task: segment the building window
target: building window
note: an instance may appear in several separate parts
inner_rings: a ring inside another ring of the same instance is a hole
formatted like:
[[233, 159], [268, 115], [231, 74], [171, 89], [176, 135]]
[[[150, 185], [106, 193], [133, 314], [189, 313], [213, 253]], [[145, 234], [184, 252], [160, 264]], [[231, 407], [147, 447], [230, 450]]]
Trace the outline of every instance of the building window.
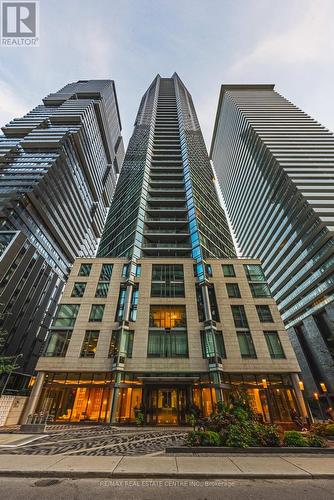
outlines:
[[222, 331], [209, 331], [205, 330], [201, 332], [201, 338], [202, 350], [203, 358], [210, 358], [218, 356], [222, 358], [226, 358], [226, 354], [224, 340]]
[[264, 331], [264, 333], [269, 352], [272, 359], [283, 359], [286, 357], [285, 356], [281, 342], [279, 337], [277, 331]]
[[237, 334], [240, 349], [241, 357], [244, 359], [253, 358], [257, 358], [256, 353], [251, 334], [249, 331], [238, 331]]
[[93, 304], [91, 307], [91, 313], [90, 311], [89, 321], [92, 322], [101, 322], [103, 318], [104, 311], [105, 305], [103, 304]]
[[126, 264], [124, 264], [122, 270], [122, 275], [120, 275], [124, 278], [128, 278], [130, 269], [130, 264], [128, 263]]
[[148, 338], [148, 346], [147, 357], [173, 358], [184, 358], [188, 357], [188, 351], [187, 330], [179, 330], [154, 330], [150, 330]]
[[73, 289], [71, 295], [71, 297], [75, 297], [79, 298], [83, 297], [85, 291], [86, 285], [86, 283], [77, 282], [75, 283], [74, 284]]
[[[114, 358], [118, 356], [119, 352], [120, 343], [122, 331], [118, 330], [113, 330], [112, 333], [108, 356], [110, 358]], [[124, 350], [128, 358], [132, 358], [133, 344], [134, 334], [134, 330], [123, 330], [123, 334], [125, 338], [124, 345]]]
[[234, 322], [236, 328], [248, 328], [248, 324], [247, 317], [245, 311], [245, 309], [243, 305], [232, 305], [231, 308], [233, 316]]
[[258, 315], [260, 322], [273, 322], [273, 318], [269, 307], [268, 305], [256, 305], [256, 307]]
[[49, 357], [64, 357], [66, 354], [71, 337], [72, 330], [52, 330], [49, 334], [45, 350], [43, 355]]
[[[206, 285], [208, 290], [209, 299], [212, 319], [217, 322], [221, 321], [220, 320], [219, 313], [215, 292], [214, 285], [210, 284], [211, 285]], [[202, 287], [196, 285], [197, 306], [198, 312], [199, 321], [201, 322], [205, 321], [205, 312]]]
[[89, 330], [85, 332], [85, 335], [81, 350], [80, 357], [88, 357], [92, 358], [95, 357], [96, 347], [97, 349], [97, 344], [100, 332], [96, 330]]
[[108, 294], [109, 288], [109, 284], [111, 279], [113, 267], [113, 264], [103, 264], [101, 270], [99, 280], [99, 282], [96, 289], [95, 296], [97, 298], [106, 298]]
[[113, 266], [113, 264], [103, 264], [101, 270], [100, 274], [99, 281], [106, 282], [110, 282], [112, 274]]
[[58, 308], [57, 312], [52, 324], [53, 327], [73, 327], [75, 323], [79, 311], [80, 305], [78, 304], [60, 304]]
[[160, 357], [167, 358], [188, 357], [188, 345], [186, 325], [186, 311], [185, 306], [151, 306], [150, 311], [150, 321], [149, 326], [148, 349], [147, 353], [148, 357]]
[[271, 296], [270, 290], [267, 284], [265, 283], [249, 283], [252, 295], [255, 298], [264, 298], [266, 297], [270, 298]]
[[1, 230], [0, 235], [0, 256], [1, 256], [9, 245], [16, 235], [16, 233], [14, 232], [2, 232]]
[[222, 264], [222, 268], [224, 277], [233, 277], [237, 276], [235, 274], [234, 266], [231, 264]]
[[136, 264], [136, 266], [135, 277], [139, 278], [141, 275], [141, 264]]
[[125, 302], [126, 290], [126, 286], [121, 286], [120, 289], [117, 307], [115, 321], [119, 322], [123, 321], [124, 308]]
[[207, 277], [213, 277], [212, 267], [211, 264], [205, 264], [206, 273]]
[[241, 296], [238, 284], [236, 283], [227, 283], [226, 286], [229, 299], [230, 298], [240, 298]]
[[80, 267], [79, 271], [78, 276], [81, 276], [88, 277], [90, 274], [92, 266], [92, 264], [86, 263], [85, 264], [81, 264]]
[[95, 296], [97, 298], [106, 298], [108, 294], [109, 288], [109, 283], [105, 282], [99, 282], [96, 289]]
[[139, 296], [139, 289], [138, 285], [133, 287], [132, 295], [131, 300], [130, 311], [130, 315], [129, 320], [134, 322], [137, 318], [137, 312]]
[[244, 265], [244, 267], [248, 281], [265, 281], [265, 278], [261, 265], [257, 264], [246, 264], [248, 265]]
[[161, 265], [152, 265], [152, 274], [151, 297], [184, 297], [184, 280], [183, 265], [171, 264], [163, 264]]
[[150, 306], [150, 317], [149, 326], [151, 327], [163, 329], [182, 328], [186, 327], [186, 311], [185, 306]]

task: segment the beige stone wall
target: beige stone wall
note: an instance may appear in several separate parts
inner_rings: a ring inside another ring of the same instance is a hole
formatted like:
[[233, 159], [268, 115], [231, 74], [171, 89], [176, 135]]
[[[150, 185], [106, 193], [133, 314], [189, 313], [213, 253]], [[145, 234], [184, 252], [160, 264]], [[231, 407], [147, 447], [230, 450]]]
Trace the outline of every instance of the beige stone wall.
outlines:
[[[192, 259], [168, 258], [146, 258], [138, 261], [142, 266], [141, 277], [135, 280], [139, 282], [139, 296], [137, 321], [129, 324], [135, 332], [132, 359], [126, 359], [125, 371], [156, 372], [181, 372], [208, 371], [208, 361], [202, 358], [200, 335], [203, 325], [198, 320], [195, 286], [196, 280], [194, 276]], [[299, 368], [274, 299], [270, 298], [253, 299], [248, 283], [243, 264], [260, 262], [252, 259], [211, 259], [207, 261], [213, 268], [213, 277], [209, 280], [214, 284], [221, 321], [216, 328], [223, 331], [227, 357], [223, 362], [223, 370], [229, 372], [300, 372]], [[118, 328], [115, 318], [123, 265], [128, 260], [120, 258], [105, 258], [85, 259], [79, 258], [75, 262], [60, 303], [73, 303], [81, 305], [66, 357], [58, 358], [41, 357], [36, 368], [40, 371], [111, 371], [112, 360], [107, 358], [112, 330]], [[147, 347], [150, 305], [186, 305], [189, 358], [179, 359], [147, 358]], [[185, 298], [150, 298], [152, 263], [176, 263], [184, 265]], [[231, 304], [244, 304], [258, 359], [242, 359], [241, 357], [231, 309]], [[94, 298], [102, 263], [114, 263], [112, 277], [107, 298], [101, 299]], [[277, 330], [287, 359], [272, 360], [262, 330]], [[80, 358], [80, 352], [85, 333], [89, 329], [101, 330], [95, 358]], [[275, 322], [266, 324], [259, 321], [255, 304], [269, 304]], [[98, 323], [89, 322], [91, 304], [105, 303], [104, 321]], [[71, 298], [73, 284], [77, 281], [88, 282], [83, 298]], [[231, 299], [227, 296], [226, 283], [238, 282], [241, 293], [241, 299]], [[224, 263], [235, 265], [236, 278], [224, 278], [221, 266]], [[91, 262], [93, 266], [89, 277], [77, 277], [82, 262]]]

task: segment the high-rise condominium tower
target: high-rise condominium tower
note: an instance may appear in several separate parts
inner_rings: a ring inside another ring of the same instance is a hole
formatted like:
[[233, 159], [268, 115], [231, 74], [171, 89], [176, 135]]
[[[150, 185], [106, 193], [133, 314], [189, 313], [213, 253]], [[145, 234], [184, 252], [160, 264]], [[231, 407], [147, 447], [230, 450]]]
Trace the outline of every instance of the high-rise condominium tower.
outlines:
[[235, 387], [243, 387], [250, 394], [255, 409], [265, 420], [290, 421], [292, 408], [306, 414], [298, 383], [298, 366], [276, 307], [265, 282], [259, 261], [237, 259], [224, 213], [216, 194], [213, 174], [190, 94], [176, 74], [171, 78], [156, 77], [143, 97], [96, 259], [77, 259], [55, 316], [44, 353], [37, 366], [39, 374], [31, 398], [27, 413], [41, 412], [57, 421], [133, 422], [139, 414], [147, 424], [183, 424], [195, 407], [204, 415], [210, 414], [217, 399], [227, 399]]
[[112, 197], [116, 181], [124, 156], [120, 121], [114, 83], [110, 80], [91, 80], [68, 84], [58, 92], [47, 96], [40, 105], [23, 117], [14, 120], [2, 128], [4, 135], [0, 137], [0, 298], [1, 328], [8, 332], [2, 354], [9, 355], [24, 354], [18, 360], [20, 374], [28, 377], [13, 376], [7, 388], [21, 389], [29, 379], [34, 370], [40, 350], [71, 264], [77, 256], [94, 256]]
[[[231, 221], [241, 252], [246, 255], [261, 259], [265, 275], [287, 328], [301, 367], [306, 389], [311, 400], [319, 396], [327, 407], [334, 392], [334, 258], [334, 135], [276, 92], [273, 85], [223, 85], [221, 90], [211, 151], [211, 157], [215, 166]], [[317, 409], [318, 404], [316, 400], [313, 404]]]

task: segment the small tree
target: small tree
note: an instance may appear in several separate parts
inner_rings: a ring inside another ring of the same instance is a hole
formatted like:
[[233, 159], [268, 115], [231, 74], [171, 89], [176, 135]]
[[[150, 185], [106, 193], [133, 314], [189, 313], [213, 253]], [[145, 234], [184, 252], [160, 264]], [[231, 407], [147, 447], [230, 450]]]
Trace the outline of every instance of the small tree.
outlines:
[[[0, 377], [4, 374], [9, 374], [20, 366], [16, 364], [16, 362], [17, 356], [2, 356], [1, 352], [5, 344], [8, 333], [5, 329], [1, 328], [0, 329]], [[0, 321], [4, 320], [5, 316], [7, 316], [3, 313], [0, 313]]]
[[[4, 356], [0, 353], [0, 377], [4, 374], [9, 374], [20, 366], [16, 364], [16, 362], [17, 356]], [[0, 329], [0, 351], [1, 351], [5, 343], [8, 332], [5, 330]]]

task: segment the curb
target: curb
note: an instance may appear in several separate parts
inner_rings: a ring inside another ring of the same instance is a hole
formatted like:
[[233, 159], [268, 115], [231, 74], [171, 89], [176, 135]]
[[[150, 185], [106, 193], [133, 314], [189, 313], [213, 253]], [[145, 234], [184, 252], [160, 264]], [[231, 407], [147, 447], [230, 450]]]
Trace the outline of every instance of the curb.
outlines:
[[224, 474], [214, 473], [181, 473], [177, 472], [165, 473], [145, 473], [117, 472], [117, 473], [101, 471], [46, 471], [7, 471], [1, 470], [0, 477], [11, 477], [54, 478], [74, 478], [78, 479], [99, 478], [103, 479], [107, 478], [114, 479], [149, 479], [153, 478], [166, 479], [195, 479], [199, 480], [216, 479], [232, 479], [236, 480], [241, 479], [287, 479], [291, 480], [296, 479], [334, 479], [334, 473], [330, 474], [314, 474], [303, 472], [296, 474], [264, 474], [256, 473], [252, 474], [246, 473], [235, 474], [229, 473]]
[[334, 455], [334, 448], [320, 448], [298, 447], [252, 447], [244, 448], [222, 447], [212, 447], [204, 446], [202, 447], [169, 447], [165, 448], [165, 453], [178, 454], [199, 454], [203, 453], [208, 454], [222, 454], [226, 455], [235, 454], [245, 454], [250, 455], [254, 454], [265, 455], [300, 454], [317, 455], [321, 454], [326, 455]]

